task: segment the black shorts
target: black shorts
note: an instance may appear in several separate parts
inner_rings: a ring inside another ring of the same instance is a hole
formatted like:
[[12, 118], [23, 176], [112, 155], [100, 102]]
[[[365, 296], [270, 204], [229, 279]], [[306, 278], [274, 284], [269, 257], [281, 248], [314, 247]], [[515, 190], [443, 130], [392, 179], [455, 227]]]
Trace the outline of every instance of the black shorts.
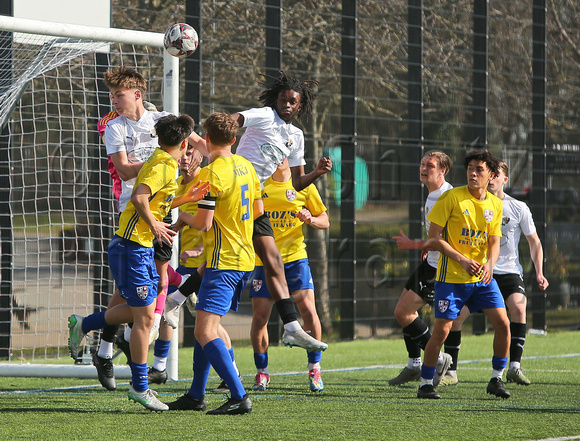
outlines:
[[[160, 243], [156, 237], [153, 242], [154, 252], [154, 256], [155, 260], [166, 262], [171, 260], [173, 247], [165, 243]], [[164, 223], [171, 224], [172, 222], [172, 217], [170, 212], [163, 220]]]
[[268, 215], [264, 214], [254, 220], [254, 230], [253, 234], [255, 235], [270, 236], [274, 237], [274, 233]]
[[414, 292], [421, 297], [424, 301], [430, 305], [433, 305], [434, 301], [434, 285], [437, 269], [428, 264], [426, 260], [424, 260], [409, 278], [405, 286], [405, 289], [410, 290]]
[[519, 274], [506, 274], [500, 275], [494, 274], [494, 277], [499, 287], [505, 301], [512, 294], [516, 293], [520, 293], [526, 296], [525, 287], [523, 280]]

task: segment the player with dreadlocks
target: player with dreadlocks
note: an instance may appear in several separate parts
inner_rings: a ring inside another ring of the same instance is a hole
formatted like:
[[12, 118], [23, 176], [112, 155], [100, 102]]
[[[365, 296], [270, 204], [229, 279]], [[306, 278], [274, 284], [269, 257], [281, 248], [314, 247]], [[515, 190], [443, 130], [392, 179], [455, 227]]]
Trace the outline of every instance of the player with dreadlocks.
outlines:
[[[302, 130], [292, 124], [295, 117], [299, 119], [310, 116], [315, 95], [312, 88], [319, 83], [313, 80], [301, 81], [280, 70], [278, 77], [267, 77], [272, 81], [268, 84], [264, 83], [265, 88], [259, 98], [265, 107], [248, 109], [231, 115], [246, 130], [240, 140], [236, 153], [250, 161], [254, 166], [258, 177], [262, 185], [276, 171], [279, 164], [287, 157], [291, 169], [293, 186], [298, 192], [312, 183], [320, 176], [330, 171], [333, 165], [329, 157], [321, 158], [313, 171], [308, 174], [304, 174], [304, 135]], [[294, 301], [290, 296], [284, 273], [284, 267], [280, 252], [276, 246], [273, 230], [267, 215], [263, 214], [254, 221], [253, 241], [256, 254], [263, 262], [267, 287], [275, 301], [276, 307], [284, 324], [283, 343], [288, 346], [298, 346], [313, 352], [319, 352], [327, 349], [327, 344], [317, 340], [304, 331], [297, 320], [298, 317]], [[262, 363], [267, 367], [267, 359], [256, 363], [258, 369]], [[207, 151], [199, 150], [207, 156]]]

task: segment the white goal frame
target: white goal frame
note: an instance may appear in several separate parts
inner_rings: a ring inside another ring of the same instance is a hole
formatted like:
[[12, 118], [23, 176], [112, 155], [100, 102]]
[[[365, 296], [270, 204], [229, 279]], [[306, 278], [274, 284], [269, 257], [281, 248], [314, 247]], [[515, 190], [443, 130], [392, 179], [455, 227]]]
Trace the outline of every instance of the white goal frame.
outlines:
[[[1, 31], [69, 38], [107, 43], [120, 43], [163, 48], [163, 34], [150, 32], [78, 25], [17, 18], [0, 15], [0, 27]], [[57, 377], [97, 378], [96, 370], [93, 366], [44, 364], [25, 364], [12, 362], [0, 363], [0, 376]], [[163, 51], [163, 110], [179, 115], [179, 59]], [[171, 345], [167, 366], [168, 376], [171, 381], [178, 379], [177, 351], [179, 334], [176, 329]], [[130, 370], [128, 366], [115, 366], [115, 373], [118, 378], [130, 378]], [[173, 265], [177, 264], [177, 253], [174, 251]]]

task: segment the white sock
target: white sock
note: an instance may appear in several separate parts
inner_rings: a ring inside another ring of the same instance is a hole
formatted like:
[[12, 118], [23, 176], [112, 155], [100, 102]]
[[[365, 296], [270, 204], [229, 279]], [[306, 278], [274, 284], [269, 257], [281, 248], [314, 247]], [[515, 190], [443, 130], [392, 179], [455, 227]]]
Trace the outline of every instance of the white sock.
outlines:
[[258, 369], [257, 368], [257, 373], [262, 373], [268, 375], [269, 375], [269, 370], [267, 366], [266, 368]]
[[509, 368], [512, 369], [520, 369], [521, 367], [521, 363], [519, 362], [510, 362]]
[[321, 370], [321, 367], [319, 362], [315, 362], [317, 363], [309, 363], [308, 366], [308, 370], [310, 371], [314, 369]]
[[504, 369], [499, 370], [493, 369], [492, 372], [492, 378], [496, 378], [502, 379], [503, 374], [504, 370]]
[[444, 375], [449, 376], [456, 378], [457, 376], [456, 370], [447, 370], [446, 374]]
[[161, 319], [162, 315], [158, 313], [155, 313], [154, 316], [154, 322], [153, 327], [159, 329]]
[[421, 377], [420, 382], [420, 387], [427, 384], [429, 385], [433, 385], [433, 379], [425, 379]]
[[183, 275], [182, 276], [181, 282], [178, 287], [180, 288], [187, 280], [191, 275], [187, 274]]
[[130, 340], [131, 332], [131, 328], [130, 326], [126, 326], [124, 332], [124, 337], [125, 341], [129, 342]]
[[113, 353], [113, 343], [102, 340], [101, 340], [99, 348], [97, 355], [102, 358], [107, 359], [112, 359]]
[[166, 370], [167, 358], [168, 357], [160, 357], [156, 356], [154, 357], [153, 368], [158, 371], [162, 371]]
[[301, 329], [301, 327], [298, 321], [296, 320], [293, 321], [285, 324], [284, 323], [284, 328], [286, 331], [293, 332], [297, 331]]
[[419, 358], [409, 358], [407, 367], [410, 369], [421, 367], [422, 361], [421, 357], [417, 357]]
[[172, 300], [180, 304], [180, 305], [184, 303], [186, 299], [186, 298], [178, 289], [171, 294], [169, 296]]

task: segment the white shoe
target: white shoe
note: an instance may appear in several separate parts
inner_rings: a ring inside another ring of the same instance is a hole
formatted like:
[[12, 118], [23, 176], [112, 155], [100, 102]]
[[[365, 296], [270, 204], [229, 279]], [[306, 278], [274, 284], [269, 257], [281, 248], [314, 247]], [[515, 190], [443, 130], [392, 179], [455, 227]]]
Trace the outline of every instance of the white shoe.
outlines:
[[196, 311], [195, 307], [197, 302], [197, 297], [195, 293], [193, 293], [187, 297], [185, 303], [185, 304], [189, 311], [193, 318], [196, 316]]
[[437, 363], [433, 383], [433, 387], [437, 387], [441, 381], [442, 378], [446, 373], [452, 363], [452, 356], [446, 353], [443, 353]]
[[159, 336], [159, 329], [157, 326], [153, 326], [150, 332], [149, 341], [149, 346], [155, 342]]
[[142, 392], [138, 392], [134, 390], [133, 386], [131, 386], [128, 392], [128, 399], [133, 401], [142, 405], [146, 408], [153, 411], [164, 411], [169, 410], [169, 407], [164, 403], [158, 400], [156, 396], [155, 397], [155, 392], [150, 389], [148, 389]]
[[312, 337], [301, 328], [296, 331], [291, 331], [285, 330], [283, 336], [282, 340], [285, 346], [291, 346], [289, 347], [297, 346], [305, 349], [311, 351], [318, 352], [326, 350], [329, 346], [325, 343], [319, 341]]
[[179, 325], [180, 308], [182, 304], [173, 299], [172, 297], [168, 296], [166, 300], [163, 313], [163, 317], [169, 326], [175, 329]]

